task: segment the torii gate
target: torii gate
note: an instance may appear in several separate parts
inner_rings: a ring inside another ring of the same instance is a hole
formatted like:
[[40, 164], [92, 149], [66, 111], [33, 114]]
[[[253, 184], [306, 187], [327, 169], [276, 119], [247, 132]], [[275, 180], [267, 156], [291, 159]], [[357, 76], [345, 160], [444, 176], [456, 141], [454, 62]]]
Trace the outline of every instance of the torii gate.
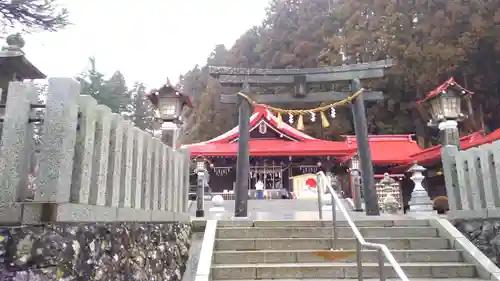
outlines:
[[[277, 86], [294, 86], [294, 93], [281, 95], [271, 94], [260, 95], [255, 102], [268, 104], [279, 103], [315, 103], [329, 101], [339, 101], [347, 98], [351, 93], [334, 91], [326, 92], [308, 92], [308, 86], [315, 84], [324, 84], [331, 85], [337, 81], [350, 81], [351, 91], [358, 92], [361, 88], [361, 79], [384, 77], [384, 69], [393, 66], [393, 61], [390, 59], [378, 61], [333, 67], [296, 69], [264, 69], [209, 66], [209, 72], [211, 76], [218, 79], [222, 86], [239, 86], [244, 94], [250, 94], [250, 86], [270, 87]], [[353, 115], [354, 125], [357, 142], [358, 155], [360, 159], [366, 210], [366, 215], [380, 215], [375, 187], [373, 168], [368, 140], [366, 114], [364, 100], [371, 101], [383, 99], [383, 93], [379, 91], [367, 91], [355, 98], [351, 107]], [[238, 104], [239, 112], [239, 134], [235, 194], [235, 217], [247, 217], [248, 194], [249, 160], [249, 143], [250, 137], [249, 122], [252, 109], [252, 105], [248, 100], [237, 94], [226, 95], [222, 94], [221, 99], [222, 103]]]

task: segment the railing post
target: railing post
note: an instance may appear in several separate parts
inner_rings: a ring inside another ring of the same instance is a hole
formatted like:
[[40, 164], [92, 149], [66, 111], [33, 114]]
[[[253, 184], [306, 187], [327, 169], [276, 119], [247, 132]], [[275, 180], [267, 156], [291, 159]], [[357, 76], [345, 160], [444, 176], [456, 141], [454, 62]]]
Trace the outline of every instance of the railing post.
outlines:
[[109, 150], [111, 123], [110, 116], [111, 118], [111, 110], [107, 107], [103, 105], [99, 105], [94, 109], [96, 112], [96, 120], [95, 135], [93, 151], [93, 157], [92, 174], [91, 187], [89, 197], [89, 203], [92, 205], [104, 206], [106, 202], [106, 194], [108, 170]]
[[163, 211], [167, 211], [168, 205], [168, 189], [167, 185], [168, 169], [168, 146], [163, 143], [161, 145], [161, 162], [160, 183], [160, 210]]
[[120, 196], [119, 207], [124, 208], [130, 208], [132, 201], [132, 173], [133, 161], [137, 159], [133, 159], [134, 143], [134, 134], [133, 130], [134, 128], [130, 122], [126, 121], [125, 120], [124, 124], [122, 155], [121, 171]]
[[385, 260], [383, 252], [380, 248], [377, 252], [378, 260], [379, 271], [379, 275], [380, 281], [385, 281], [386, 279], [384, 264], [384, 260]]
[[158, 138], [153, 138], [153, 154], [154, 158], [152, 175], [153, 177], [153, 182], [152, 180], [153, 185], [152, 189], [153, 193], [153, 203], [152, 210], [160, 210], [160, 192], [161, 192], [160, 188], [161, 166], [161, 162], [162, 154], [161, 156], [162, 148], [163, 145]]
[[18, 222], [22, 220], [22, 206], [13, 203], [24, 199], [29, 183], [29, 158], [32, 148], [33, 127], [28, 121], [31, 114], [31, 110], [30, 103], [36, 100], [36, 90], [34, 86], [26, 83], [16, 82], [10, 82], [7, 99], [7, 106], [4, 112], [3, 133], [1, 134], [0, 155], [0, 170], [2, 174], [0, 176], [0, 222]]
[[152, 194], [151, 190], [152, 182], [151, 172], [152, 166], [152, 140], [147, 133], [143, 132], [144, 138], [144, 148], [143, 163], [143, 171], [142, 188], [143, 192], [142, 209], [147, 210], [151, 210], [151, 202]]
[[[333, 242], [333, 249], [336, 249], [337, 244], [338, 240], [337, 220], [336, 213], [337, 205], [334, 196], [333, 192], [330, 196], [331, 196], [332, 214], [333, 232], [334, 241]], [[335, 191], [334, 189], [333, 191]]]
[[166, 178], [166, 210], [170, 212], [174, 212], [172, 207], [173, 203], [173, 199], [174, 193], [173, 195], [172, 174], [172, 154], [173, 152], [171, 147], [167, 146], [165, 146], [165, 163], [166, 169], [164, 173]]
[[178, 181], [179, 165], [178, 167], [179, 160], [178, 162], [179, 157], [177, 151], [173, 151], [172, 156], [172, 164], [171, 162], [172, 168], [172, 179], [173, 183], [172, 185], [173, 191], [173, 195], [172, 208], [173, 212], [179, 212], [178, 205], [179, 207], [179, 197], [178, 188], [179, 186]]
[[132, 188], [131, 186], [132, 198], [133, 196], [131, 207], [135, 209], [142, 209], [142, 200], [143, 192], [142, 194], [143, 174], [143, 161], [142, 161], [144, 153], [144, 139], [145, 133], [137, 127], [133, 127], [131, 131], [133, 136], [133, 151], [132, 174]]
[[109, 156], [108, 164], [107, 187], [107, 192], [106, 205], [112, 207], [118, 207], [119, 203], [120, 190], [122, 157], [124, 126], [124, 120], [120, 115], [116, 113], [112, 113], [110, 117], [111, 121]]
[[356, 251], [357, 265], [358, 277], [358, 281], [363, 281], [363, 275], [362, 256], [362, 246], [360, 242], [356, 237]]
[[74, 160], [74, 165], [72, 174], [71, 195], [71, 202], [76, 202], [84, 204], [88, 204], [89, 200], [92, 173], [95, 130], [96, 122], [96, 113], [95, 108], [97, 104], [96, 100], [90, 96], [86, 95], [78, 97], [79, 112], [78, 125], [76, 140]]
[[179, 209], [178, 212], [183, 212], [184, 206], [184, 199], [183, 201], [184, 191], [184, 165], [185, 161], [184, 160], [184, 154], [182, 149], [178, 149], [177, 152], [179, 155], [178, 166], [179, 164], [179, 175], [178, 173], [179, 184], [177, 190], [179, 197], [179, 201], [178, 205]]
[[441, 152], [443, 167], [443, 172], [445, 180], [446, 194], [447, 194], [450, 211], [461, 210], [463, 209], [460, 188], [458, 180], [458, 174], [457, 169], [456, 156], [459, 152], [457, 147], [452, 145], [447, 145], [442, 148]]
[[44, 128], [43, 145], [39, 156], [40, 160], [39, 174], [36, 179], [37, 187], [34, 201], [39, 202], [64, 203], [70, 202], [71, 183], [73, 167], [73, 161], [75, 149], [78, 108], [77, 102], [80, 91], [80, 84], [71, 78], [50, 78], [49, 83], [45, 117], [44, 120]]

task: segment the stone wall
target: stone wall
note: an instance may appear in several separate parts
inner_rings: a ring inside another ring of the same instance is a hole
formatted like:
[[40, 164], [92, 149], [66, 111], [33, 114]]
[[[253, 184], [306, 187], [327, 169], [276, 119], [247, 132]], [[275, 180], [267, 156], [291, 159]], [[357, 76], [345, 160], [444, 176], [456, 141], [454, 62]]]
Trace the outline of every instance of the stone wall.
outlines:
[[191, 225], [182, 223], [108, 223], [84, 223], [76, 225], [54, 225], [11, 227], [0, 227], [0, 281], [51, 281], [56, 280], [67, 281], [72, 280], [84, 281], [88, 280], [97, 281], [179, 281], [185, 269], [191, 242]]
[[473, 220], [454, 220], [453, 223], [456, 228], [465, 236], [479, 249], [498, 266], [500, 266], [500, 219], [475, 219]]

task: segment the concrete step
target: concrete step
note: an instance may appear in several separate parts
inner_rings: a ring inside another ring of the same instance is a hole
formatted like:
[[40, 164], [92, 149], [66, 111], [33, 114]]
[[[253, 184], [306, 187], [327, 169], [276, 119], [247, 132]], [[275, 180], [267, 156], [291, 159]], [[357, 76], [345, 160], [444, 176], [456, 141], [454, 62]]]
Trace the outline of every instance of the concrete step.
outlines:
[[[256, 263], [300, 263], [323, 262], [356, 262], [356, 250], [333, 250], [335, 251], [323, 250], [264, 250], [262, 251], [220, 251], [214, 252], [214, 262], [217, 264], [233, 264]], [[398, 262], [459, 262], [463, 261], [461, 252], [454, 250], [434, 250], [392, 250], [391, 252]], [[365, 262], [378, 262], [378, 255], [376, 251], [363, 251], [361, 259]]]
[[[328, 220], [318, 221], [320, 220], [308, 221], [293, 221], [281, 220], [277, 221], [273, 220], [267, 220], [263, 221], [218, 221], [218, 228], [231, 227], [326, 227], [332, 227], [332, 221]], [[406, 226], [410, 227], [429, 226], [429, 220], [407, 220], [403, 219], [401, 220], [359, 220], [355, 221], [356, 227], [387, 227], [398, 226], [402, 227]], [[348, 227], [347, 221], [338, 221], [336, 226], [343, 227]]]
[[[244, 279], [272, 279], [317, 278], [357, 278], [357, 268], [356, 263], [296, 263], [270, 264], [260, 263], [258, 264], [238, 264], [226, 265], [216, 264], [212, 266], [212, 273], [211, 275], [213, 280]], [[476, 269], [473, 264], [448, 262], [446, 263], [400, 263], [401, 267], [409, 278], [447, 278], [470, 277], [476, 277]], [[377, 278], [379, 275], [378, 263], [363, 263], [363, 275], [367, 278]], [[397, 277], [389, 264], [385, 264], [385, 273], [387, 277]]]
[[[246, 228], [240, 227], [234, 228], [218, 228], [217, 233], [217, 238], [323, 238], [332, 237], [333, 228], [329, 227], [250, 227]], [[359, 229], [364, 238], [385, 237], [438, 237], [438, 232], [436, 228], [428, 227], [360, 227]], [[348, 227], [337, 227], [339, 238], [346, 238], [353, 237], [352, 229]]]
[[[282, 250], [286, 249], [291, 250], [328, 250], [332, 248], [337, 249], [355, 249], [357, 241], [353, 238], [342, 238], [338, 239], [337, 246], [333, 246], [333, 239], [329, 238], [245, 238], [247, 239], [238, 238], [236, 239], [215, 239], [215, 249], [220, 251], [225, 250], [271, 250], [273, 249]], [[401, 238], [375, 238], [365, 239], [369, 242], [384, 244], [391, 249], [450, 249], [450, 243], [446, 238], [428, 237], [403, 237]]]

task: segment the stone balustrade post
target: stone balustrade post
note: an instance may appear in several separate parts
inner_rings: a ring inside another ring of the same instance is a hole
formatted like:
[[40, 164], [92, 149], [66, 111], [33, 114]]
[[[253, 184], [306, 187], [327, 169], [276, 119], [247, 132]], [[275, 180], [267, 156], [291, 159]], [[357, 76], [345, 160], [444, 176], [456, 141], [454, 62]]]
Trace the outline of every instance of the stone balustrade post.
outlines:
[[37, 98], [36, 88], [31, 84], [19, 82], [11, 82], [9, 85], [9, 95], [7, 96], [6, 105], [3, 116], [3, 131], [0, 148], [0, 222], [18, 222], [22, 220], [22, 205], [15, 202], [23, 201], [29, 184], [29, 158], [32, 148], [33, 127], [28, 121], [31, 115], [31, 103], [35, 102]]
[[79, 113], [78, 122], [78, 126], [75, 149], [74, 164], [72, 176], [71, 195], [71, 201], [85, 204], [89, 203], [90, 188], [91, 182], [94, 146], [95, 140], [96, 113], [95, 108], [97, 104], [96, 100], [89, 96], [79, 96], [78, 99]]
[[106, 205], [112, 207], [118, 207], [119, 205], [120, 188], [121, 178], [121, 170], [123, 150], [124, 121], [120, 114], [112, 113], [110, 117], [111, 126], [110, 135], [109, 154], [108, 167], [107, 190]]
[[138, 128], [134, 127], [132, 130], [133, 138], [133, 158], [134, 160], [132, 164], [132, 191], [131, 189], [133, 199], [131, 207], [135, 209], [142, 209], [142, 195], [143, 186], [142, 188], [143, 180], [143, 161], [142, 161], [144, 153], [144, 138], [146, 135]]
[[109, 153], [111, 122], [111, 111], [107, 106], [99, 105], [95, 108], [96, 114], [95, 141], [93, 149], [92, 178], [89, 199], [89, 203], [92, 205], [104, 206], [106, 202], [106, 196], [109, 154]]
[[132, 182], [133, 164], [134, 160], [133, 156], [134, 150], [134, 128], [130, 122], [125, 121], [123, 127], [123, 134], [122, 159], [120, 176], [120, 185], [119, 208], [131, 208], [132, 204], [132, 201], [137, 199], [134, 193], [134, 198], [132, 198]]
[[46, 109], [44, 119], [44, 129], [43, 144], [39, 156], [40, 160], [39, 175], [36, 179], [36, 183], [37, 189], [35, 195], [34, 201], [42, 203], [68, 203], [70, 200], [73, 166], [73, 162], [75, 151], [77, 125], [78, 105], [78, 99], [80, 92], [80, 84], [71, 78], [50, 78], [46, 103]]

